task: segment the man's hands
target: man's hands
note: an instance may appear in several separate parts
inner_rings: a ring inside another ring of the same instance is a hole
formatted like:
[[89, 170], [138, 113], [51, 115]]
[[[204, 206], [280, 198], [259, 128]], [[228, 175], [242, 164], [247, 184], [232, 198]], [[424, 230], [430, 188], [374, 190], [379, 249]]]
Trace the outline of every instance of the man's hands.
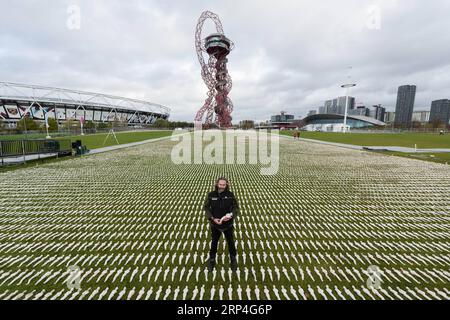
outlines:
[[231, 220], [232, 218], [228, 216], [225, 216], [221, 219], [225, 222]]
[[233, 218], [227, 215], [225, 216], [223, 216], [222, 219], [213, 219], [213, 222], [218, 225], [220, 225], [224, 222], [228, 221], [232, 219]]

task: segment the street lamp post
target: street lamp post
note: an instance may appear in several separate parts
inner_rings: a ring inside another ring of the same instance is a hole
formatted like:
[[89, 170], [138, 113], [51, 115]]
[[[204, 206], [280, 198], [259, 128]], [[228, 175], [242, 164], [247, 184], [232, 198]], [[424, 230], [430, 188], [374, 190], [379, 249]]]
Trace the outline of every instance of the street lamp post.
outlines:
[[357, 85], [355, 84], [345, 84], [340, 87], [346, 89], [346, 99], [344, 117], [344, 122], [343, 133], [346, 133], [347, 131], [347, 124], [348, 110], [349, 96], [350, 92], [350, 88], [354, 87]]

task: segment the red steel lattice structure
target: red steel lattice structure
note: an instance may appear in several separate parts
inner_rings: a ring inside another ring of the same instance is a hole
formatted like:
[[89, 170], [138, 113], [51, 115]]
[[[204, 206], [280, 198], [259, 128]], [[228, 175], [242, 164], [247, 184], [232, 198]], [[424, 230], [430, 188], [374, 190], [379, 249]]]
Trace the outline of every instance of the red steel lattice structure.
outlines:
[[[209, 126], [214, 123], [220, 128], [228, 128], [232, 127], [231, 118], [231, 114], [233, 110], [233, 104], [228, 95], [232, 87], [232, 81], [227, 69], [228, 55], [234, 47], [234, 43], [224, 35], [222, 24], [218, 16], [210, 11], [204, 11], [201, 15], [198, 21], [195, 34], [195, 43], [197, 54], [201, 67], [201, 74], [204, 81], [208, 88], [207, 97], [203, 105], [196, 114], [195, 121], [202, 122], [205, 116], [204, 125]], [[202, 36], [202, 31], [204, 23], [207, 19], [211, 19], [215, 23], [216, 33], [210, 35], [203, 39]], [[204, 57], [204, 51], [209, 57], [206, 64]], [[215, 117], [213, 122], [214, 113]]]

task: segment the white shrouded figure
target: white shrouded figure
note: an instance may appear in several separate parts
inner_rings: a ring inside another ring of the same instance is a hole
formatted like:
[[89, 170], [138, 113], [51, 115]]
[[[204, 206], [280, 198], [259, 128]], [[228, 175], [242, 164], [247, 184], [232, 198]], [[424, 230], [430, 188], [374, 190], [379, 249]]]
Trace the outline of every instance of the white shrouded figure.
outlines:
[[251, 290], [248, 284], [247, 287], [245, 291], [246, 291], [247, 298], [248, 300], [252, 300], [251, 295]]
[[165, 292], [165, 294], [163, 298], [163, 300], [166, 300], [167, 299], [171, 292], [171, 286], [169, 285]]
[[196, 296], [197, 298], [198, 289], [196, 286], [192, 292], [192, 296], [191, 300], [195, 300]]
[[204, 285], [202, 285], [200, 289], [200, 294], [199, 299], [202, 300], [203, 300], [203, 298], [205, 291]]
[[292, 285], [290, 287], [290, 292], [293, 296], [295, 299], [295, 300], [299, 300], [299, 298], [297, 294], [297, 293]]
[[214, 286], [211, 288], [210, 295], [210, 300], [213, 300], [215, 295], [215, 292], [216, 290]]
[[260, 300], [260, 291], [258, 287], [255, 287], [254, 293], [255, 291], [256, 300]]
[[150, 297], [153, 292], [153, 287], [149, 287], [151, 288], [147, 291], [146, 295], [145, 300], [149, 300]]
[[312, 287], [311, 287], [309, 284], [307, 289], [310, 294], [313, 298], [315, 300], [317, 300], [317, 298]]
[[108, 300], [111, 300], [114, 296], [116, 293], [118, 289], [116, 286], [111, 292], [108, 298]]
[[189, 288], [186, 286], [183, 290], [183, 295], [182, 300], [186, 300], [186, 298], [189, 292]]
[[117, 296], [117, 300], [120, 300], [125, 294], [127, 290], [125, 286], [119, 293], [118, 298]]
[[127, 300], [131, 300], [131, 299], [134, 295], [135, 291], [135, 287], [133, 287], [130, 291], [127, 297]]
[[233, 300], [233, 298], [231, 297], [233, 297], [232, 293], [233, 295], [233, 288], [231, 287], [231, 283], [228, 288], [228, 296], [229, 300]]
[[270, 294], [268, 289], [265, 285], [264, 287], [264, 293], [267, 299], [267, 300], [271, 300]]
[[136, 298], [136, 300], [140, 300], [143, 296], [145, 293], [145, 287], [142, 287], [139, 292]]
[[237, 291], [238, 299], [241, 300], [242, 300], [242, 291], [243, 291], [239, 283], [238, 286]]
[[219, 296], [220, 300], [223, 300], [223, 297], [224, 289], [222, 284], [219, 289]]
[[281, 298], [279, 294], [279, 291], [275, 285], [273, 285], [273, 287], [272, 291], [273, 291], [275, 295], [278, 300], [281, 300]]

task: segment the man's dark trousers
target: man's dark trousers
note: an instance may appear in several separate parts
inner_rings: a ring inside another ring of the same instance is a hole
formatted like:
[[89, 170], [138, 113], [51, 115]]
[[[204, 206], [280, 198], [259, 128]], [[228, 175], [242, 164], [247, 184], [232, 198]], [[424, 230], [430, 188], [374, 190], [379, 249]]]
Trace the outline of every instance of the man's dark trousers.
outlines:
[[234, 241], [233, 232], [234, 226], [230, 226], [230, 227], [222, 231], [220, 230], [215, 226], [211, 225], [211, 228], [212, 236], [210, 254], [210, 258], [215, 259], [217, 251], [218, 243], [219, 240], [222, 232], [224, 233], [228, 246], [230, 256], [236, 257], [236, 249]]

